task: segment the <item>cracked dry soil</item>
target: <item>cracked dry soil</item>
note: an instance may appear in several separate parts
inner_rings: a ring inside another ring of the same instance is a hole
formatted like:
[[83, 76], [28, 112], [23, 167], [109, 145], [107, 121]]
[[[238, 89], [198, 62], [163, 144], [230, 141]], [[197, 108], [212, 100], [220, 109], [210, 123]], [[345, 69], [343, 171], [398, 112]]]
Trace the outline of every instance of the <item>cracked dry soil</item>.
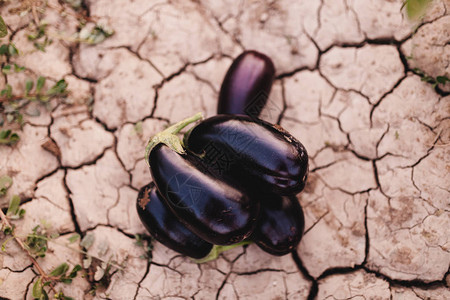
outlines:
[[[0, 87], [10, 83], [16, 90], [24, 89], [24, 79], [45, 76], [48, 81], [66, 80], [74, 103], [83, 103], [93, 98], [92, 106], [51, 103], [51, 110], [42, 109], [39, 117], [26, 117], [19, 143], [13, 147], [0, 147], [0, 175], [9, 174], [15, 182], [0, 204], [5, 208], [11, 195], [19, 194], [27, 213], [23, 219], [16, 221], [16, 234], [24, 236], [44, 220], [63, 242], [74, 233], [96, 235], [89, 253], [125, 264], [124, 269], [113, 272], [105, 290], [98, 290], [95, 296], [88, 294], [93, 284], [93, 278], [78, 276], [71, 285], [56, 285], [74, 299], [423, 299], [450, 299], [450, 105], [449, 84], [434, 89], [411, 70], [417, 67], [433, 76], [449, 74], [450, 48], [450, 4], [448, 0], [435, 0], [418, 29], [401, 14], [401, 0], [221, 1], [85, 0], [83, 9], [91, 16], [113, 28], [116, 34], [97, 45], [78, 44], [55, 38], [45, 52], [35, 51], [27, 38], [30, 16], [20, 17], [8, 13], [7, 6], [0, 10], [10, 30], [8, 38], [22, 53], [11, 60], [27, 69], [21, 73], [0, 76]], [[152, 180], [143, 157], [146, 140], [169, 124], [200, 111], [206, 116], [214, 116], [221, 82], [232, 59], [245, 49], [254, 49], [270, 55], [277, 69], [277, 77], [262, 119], [282, 125], [305, 145], [310, 156], [310, 174], [305, 191], [298, 196], [305, 212], [305, 235], [297, 251], [284, 257], [269, 256], [254, 245], [225, 252], [218, 260], [199, 265], [157, 243], [153, 245], [151, 263], [140, 257], [144, 250], [135, 244], [134, 234], [146, 233], [138, 219], [134, 204], [138, 189]], [[0, 256], [0, 299], [31, 299], [31, 288], [39, 276], [30, 261], [13, 241]], [[62, 3], [52, 0], [41, 19], [48, 20], [48, 31], [73, 33], [78, 24], [72, 14], [60, 15], [57, 9]], [[65, 261], [73, 265], [82, 263], [82, 255], [50, 242], [47, 257], [37, 259], [46, 272]], [[58, 146], [60, 153], [47, 151], [40, 146], [48, 139]], [[142, 133], [135, 130], [136, 122], [142, 122]]]

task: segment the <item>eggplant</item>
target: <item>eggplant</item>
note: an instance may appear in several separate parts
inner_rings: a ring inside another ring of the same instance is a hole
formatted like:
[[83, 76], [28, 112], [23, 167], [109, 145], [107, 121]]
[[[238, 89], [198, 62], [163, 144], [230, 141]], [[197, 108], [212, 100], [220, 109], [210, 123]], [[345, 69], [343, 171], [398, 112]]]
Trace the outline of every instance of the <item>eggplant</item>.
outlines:
[[180, 154], [163, 144], [156, 144], [149, 152], [148, 160], [152, 177], [158, 190], [169, 207], [183, 224], [194, 233], [208, 242], [218, 245], [230, 245], [241, 241], [247, 238], [253, 230], [259, 213], [259, 202], [251, 200], [244, 192], [215, 177], [203, 168], [199, 160], [194, 156], [188, 153]]
[[262, 190], [283, 195], [293, 195], [298, 193], [304, 188], [308, 173], [308, 155], [306, 149], [300, 142], [281, 127], [261, 120], [256, 120], [248, 116], [240, 115], [217, 115], [202, 121], [185, 135], [184, 146], [191, 152], [197, 155], [225, 178], [232, 178], [243, 185], [256, 190]]
[[274, 65], [270, 58], [263, 54], [255, 51], [245, 51], [235, 59], [227, 72], [222, 84], [219, 95], [217, 114], [246, 114], [254, 117], [258, 117], [266, 103], [275, 77], [275, 70]]
[[136, 204], [139, 217], [144, 226], [147, 230], [158, 242], [175, 251], [184, 255], [197, 259], [206, 257], [210, 252], [213, 246], [212, 244], [207, 242], [196, 235], [180, 222], [170, 209], [166, 205], [160, 194], [157, 191], [153, 183], [150, 183], [140, 189]]
[[261, 198], [261, 206], [260, 217], [251, 238], [261, 249], [273, 255], [280, 256], [287, 254], [296, 249], [302, 238], [304, 229], [304, 214], [298, 200], [295, 196], [278, 196], [275, 202], [272, 194], [269, 199], [267, 196]]

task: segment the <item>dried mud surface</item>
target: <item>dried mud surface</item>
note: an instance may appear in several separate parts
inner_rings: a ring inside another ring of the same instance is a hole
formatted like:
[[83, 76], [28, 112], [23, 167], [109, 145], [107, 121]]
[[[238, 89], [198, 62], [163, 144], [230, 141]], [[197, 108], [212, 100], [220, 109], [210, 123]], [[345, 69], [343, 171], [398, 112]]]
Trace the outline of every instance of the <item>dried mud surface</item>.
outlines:
[[[13, 61], [27, 69], [23, 75], [2, 75], [0, 87], [7, 83], [23, 89], [24, 78], [41, 75], [54, 82], [63, 77], [69, 83], [70, 97], [77, 103], [93, 100], [90, 106], [56, 104], [36, 117], [28, 117], [21, 133], [21, 141], [13, 147], [0, 147], [0, 174], [13, 176], [14, 184], [0, 203], [4, 208], [12, 194], [20, 195], [27, 213], [23, 219], [16, 222], [16, 234], [25, 235], [44, 219], [62, 242], [74, 233], [95, 235], [95, 241], [89, 252], [124, 264], [126, 268], [113, 273], [106, 288], [91, 296], [92, 279], [79, 277], [70, 285], [57, 286], [74, 299], [440, 299], [450, 299], [450, 100], [448, 84], [434, 89], [411, 70], [419, 68], [434, 76], [449, 75], [450, 3], [445, 0], [435, 2], [418, 29], [401, 14], [401, 0], [223, 1], [86, 0], [84, 8], [89, 14], [113, 28], [116, 34], [97, 45], [75, 44], [57, 38], [44, 52], [34, 51], [26, 37], [28, 21], [0, 10], [10, 30], [8, 37], [23, 53]], [[233, 58], [245, 49], [254, 49], [270, 55], [277, 69], [277, 78], [261, 118], [281, 125], [306, 145], [310, 158], [310, 174], [306, 190], [297, 196], [305, 211], [305, 235], [297, 251], [282, 257], [269, 256], [254, 245], [225, 252], [217, 261], [199, 265], [155, 242], [150, 261], [140, 258], [144, 250], [135, 244], [134, 235], [146, 233], [134, 208], [138, 189], [152, 180], [143, 152], [147, 139], [169, 124], [200, 111], [207, 117], [215, 114], [218, 94], [223, 77]], [[0, 299], [31, 299], [31, 288], [39, 274], [13, 241], [0, 256]], [[65, 260], [74, 265], [82, 262], [82, 255], [51, 243], [48, 256], [38, 260], [47, 272]], [[70, 15], [60, 16], [55, 8], [49, 7], [44, 16], [53, 32], [75, 30], [78, 22]], [[47, 151], [40, 146], [49, 139], [58, 147], [60, 153]], [[134, 130], [139, 121], [143, 131]], [[58, 1], [48, 1], [58, 8]]]

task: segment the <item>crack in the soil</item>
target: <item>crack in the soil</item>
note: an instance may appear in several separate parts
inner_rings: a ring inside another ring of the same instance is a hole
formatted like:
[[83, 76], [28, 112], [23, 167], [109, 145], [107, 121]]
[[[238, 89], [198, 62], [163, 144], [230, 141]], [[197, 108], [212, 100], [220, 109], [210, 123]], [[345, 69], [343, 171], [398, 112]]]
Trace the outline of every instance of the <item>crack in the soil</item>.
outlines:
[[[211, 17], [222, 32], [223, 33], [229, 37], [230, 37], [233, 42], [242, 50], [246, 49], [245, 48], [240, 39], [236, 36], [224, 28], [223, 23], [223, 22], [229, 20], [227, 19], [220, 21], [218, 17], [214, 15], [214, 13], [203, 6], [202, 6], [200, 2], [199, 2], [197, 3], [200, 8], [199, 10], [200, 14], [205, 15], [202, 12], [206, 11]], [[239, 15], [235, 17], [235, 20], [239, 20], [242, 13], [242, 9], [240, 9], [238, 14]]]
[[149, 59], [145, 58], [142, 57], [138, 52], [131, 49], [131, 46], [127, 46], [121, 45], [123, 46], [112, 47], [109, 49], [124, 49], [128, 51], [136, 57], [141, 61], [147, 62], [162, 78], [164, 78], [166, 77], [162, 71]]
[[410, 38], [410, 36], [408, 36], [400, 40], [396, 40], [392, 38], [382, 38], [370, 39], [366, 39], [361, 42], [357, 43], [348, 42], [338, 43], [333, 44], [329, 46], [320, 52], [320, 54], [324, 54], [331, 50], [331, 49], [335, 47], [346, 48], [362, 48], [367, 45], [380, 45], [397, 46], [401, 46], [404, 42]]
[[373, 116], [374, 112], [376, 109], [383, 101], [388, 95], [393, 94], [395, 90], [408, 76], [409, 75], [404, 75], [398, 80], [390, 90], [386, 92], [380, 97], [378, 101], [377, 101], [373, 104], [370, 112], [369, 119], [371, 126], [372, 129], [373, 127]]
[[[151, 112], [149, 116], [144, 118], [144, 119], [153, 118], [159, 119], [153, 115], [155, 114], [157, 108], [159, 96], [159, 92], [167, 82], [169, 82], [176, 77], [180, 76], [181, 75], [186, 71], [189, 66], [194, 66], [202, 64], [204, 64], [217, 57], [217, 54], [213, 54], [208, 57], [202, 60], [195, 62], [187, 62], [177, 71], [167, 76], [163, 76], [163, 80], [159, 83], [153, 86], [155, 94], [154, 99], [153, 107]], [[170, 123], [170, 120], [159, 118], [160, 120], [161, 119]], [[194, 78], [196, 77], [193, 73]], [[214, 87], [213, 90], [214, 92]]]
[[316, 298], [318, 291], [318, 283], [316, 279], [311, 275], [304, 265], [302, 261], [297, 252], [295, 250], [291, 252], [293, 260], [299, 270], [306, 279], [311, 282], [311, 287], [308, 295], [307, 300], [312, 300]]
[[11, 272], [12, 273], [21, 273], [28, 269], [32, 268], [33, 267], [33, 263], [29, 264], [31, 265], [26, 266], [22, 269], [16, 270], [14, 270], [7, 266], [2, 266], [2, 268], [7, 270]]
[[362, 264], [363, 265], [365, 265], [367, 262], [369, 254], [370, 246], [370, 241], [368, 225], [368, 215], [367, 210], [369, 203], [369, 198], [367, 198], [366, 201], [366, 203], [364, 207], [364, 219], [365, 237], [365, 245], [364, 258]]
[[317, 219], [309, 228], [304, 231], [303, 236], [304, 236], [316, 226], [324, 217], [330, 213], [330, 211], [328, 210], [322, 215], [318, 217], [320, 218], [317, 218]]
[[283, 106], [281, 112], [278, 117], [276, 124], [279, 125], [280, 125], [283, 118], [287, 109], [286, 91], [284, 81], [283, 79], [280, 79], [281, 90], [282, 102]]
[[218, 300], [219, 300], [220, 294], [222, 290], [227, 282], [228, 279], [231, 274], [231, 272], [228, 272], [225, 277], [221, 284], [216, 293], [216, 295], [215, 299]]
[[[91, 160], [83, 163], [79, 165], [75, 166], [61, 166], [58, 170], [60, 169], [65, 170], [79, 170], [83, 168], [83, 167], [96, 165], [97, 162], [104, 157], [105, 153], [109, 150], [113, 150], [114, 145], [105, 148], [102, 153], [99, 154]], [[113, 152], [116, 154], [114, 151]]]
[[67, 169], [64, 169], [63, 184], [67, 194], [67, 199], [69, 203], [70, 209], [71, 218], [74, 225], [75, 231], [76, 232], [81, 236], [82, 234], [82, 232], [79, 225], [75, 211], [75, 210], [72, 198], [71, 197], [72, 193], [67, 183]]
[[293, 76], [298, 73], [304, 71], [313, 71], [317, 68], [310, 68], [306, 66], [302, 66], [302, 67], [297, 68], [287, 72], [278, 74], [275, 78], [278, 79], [288, 78]]
[[[145, 272], [141, 279], [137, 284], [137, 286], [135, 294], [133, 298], [133, 300], [136, 300], [137, 297], [141, 288], [141, 285], [142, 283], [145, 279], [148, 274], [149, 274], [152, 257], [152, 253], [151, 252], [147, 254], [151, 255], [147, 259], [146, 271]], [[151, 238], [149, 239], [145, 237], [143, 237], [144, 241], [145, 239], [147, 243], [152, 243], [153, 241]]]
[[[227, 260], [226, 258], [222, 256], [224, 259], [226, 261], [230, 263], [230, 271], [227, 272], [229, 273], [223, 274], [226, 276], [225, 277], [217, 291], [215, 299], [218, 300], [220, 296], [220, 294], [225, 285], [228, 281], [228, 279], [233, 272], [232, 271], [234, 264], [238, 259], [247, 253], [247, 246], [244, 246], [243, 249], [244, 250], [231, 261]], [[235, 290], [233, 284], [232, 286], [234, 291], [237, 296], [236, 290]], [[223, 273], [219, 270], [217, 270], [218, 272]]]
[[290, 273], [282, 269], [264, 268], [261, 269], [258, 269], [253, 271], [243, 272], [234, 272], [232, 271], [231, 273], [241, 276], [249, 276], [265, 272], [273, 272], [284, 273], [288, 274]]
[[183, 273], [177, 270], [177, 269], [170, 266], [169, 267], [170, 261], [169, 264], [163, 264], [152, 261], [151, 260], [150, 265], [154, 265], [159, 267], [166, 268], [180, 275], [181, 276], [183, 276]]
[[31, 285], [37, 276], [33, 276], [35, 277], [32, 277], [31, 281], [27, 284], [23, 299], [23, 300], [27, 300], [27, 298], [28, 292], [31, 286]]

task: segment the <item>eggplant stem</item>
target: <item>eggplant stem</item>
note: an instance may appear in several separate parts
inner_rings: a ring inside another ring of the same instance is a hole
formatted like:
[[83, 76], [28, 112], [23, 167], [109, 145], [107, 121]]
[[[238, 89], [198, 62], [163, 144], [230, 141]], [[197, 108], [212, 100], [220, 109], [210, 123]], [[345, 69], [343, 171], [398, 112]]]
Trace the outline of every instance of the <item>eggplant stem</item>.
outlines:
[[238, 243], [230, 245], [222, 246], [218, 245], [214, 245], [209, 254], [203, 258], [199, 259], [192, 259], [194, 262], [200, 264], [208, 262], [217, 259], [220, 254], [225, 251], [241, 246], [248, 245], [254, 243], [251, 241], [245, 240]]
[[149, 155], [152, 149], [158, 144], [163, 143], [176, 152], [180, 154], [184, 154], [185, 152], [183, 143], [181, 139], [177, 135], [182, 129], [191, 124], [199, 120], [203, 119], [203, 115], [200, 111], [193, 116], [180, 121], [170, 126], [164, 130], [158, 133], [151, 138], [150, 138], [145, 150], [145, 160], [149, 166]]

